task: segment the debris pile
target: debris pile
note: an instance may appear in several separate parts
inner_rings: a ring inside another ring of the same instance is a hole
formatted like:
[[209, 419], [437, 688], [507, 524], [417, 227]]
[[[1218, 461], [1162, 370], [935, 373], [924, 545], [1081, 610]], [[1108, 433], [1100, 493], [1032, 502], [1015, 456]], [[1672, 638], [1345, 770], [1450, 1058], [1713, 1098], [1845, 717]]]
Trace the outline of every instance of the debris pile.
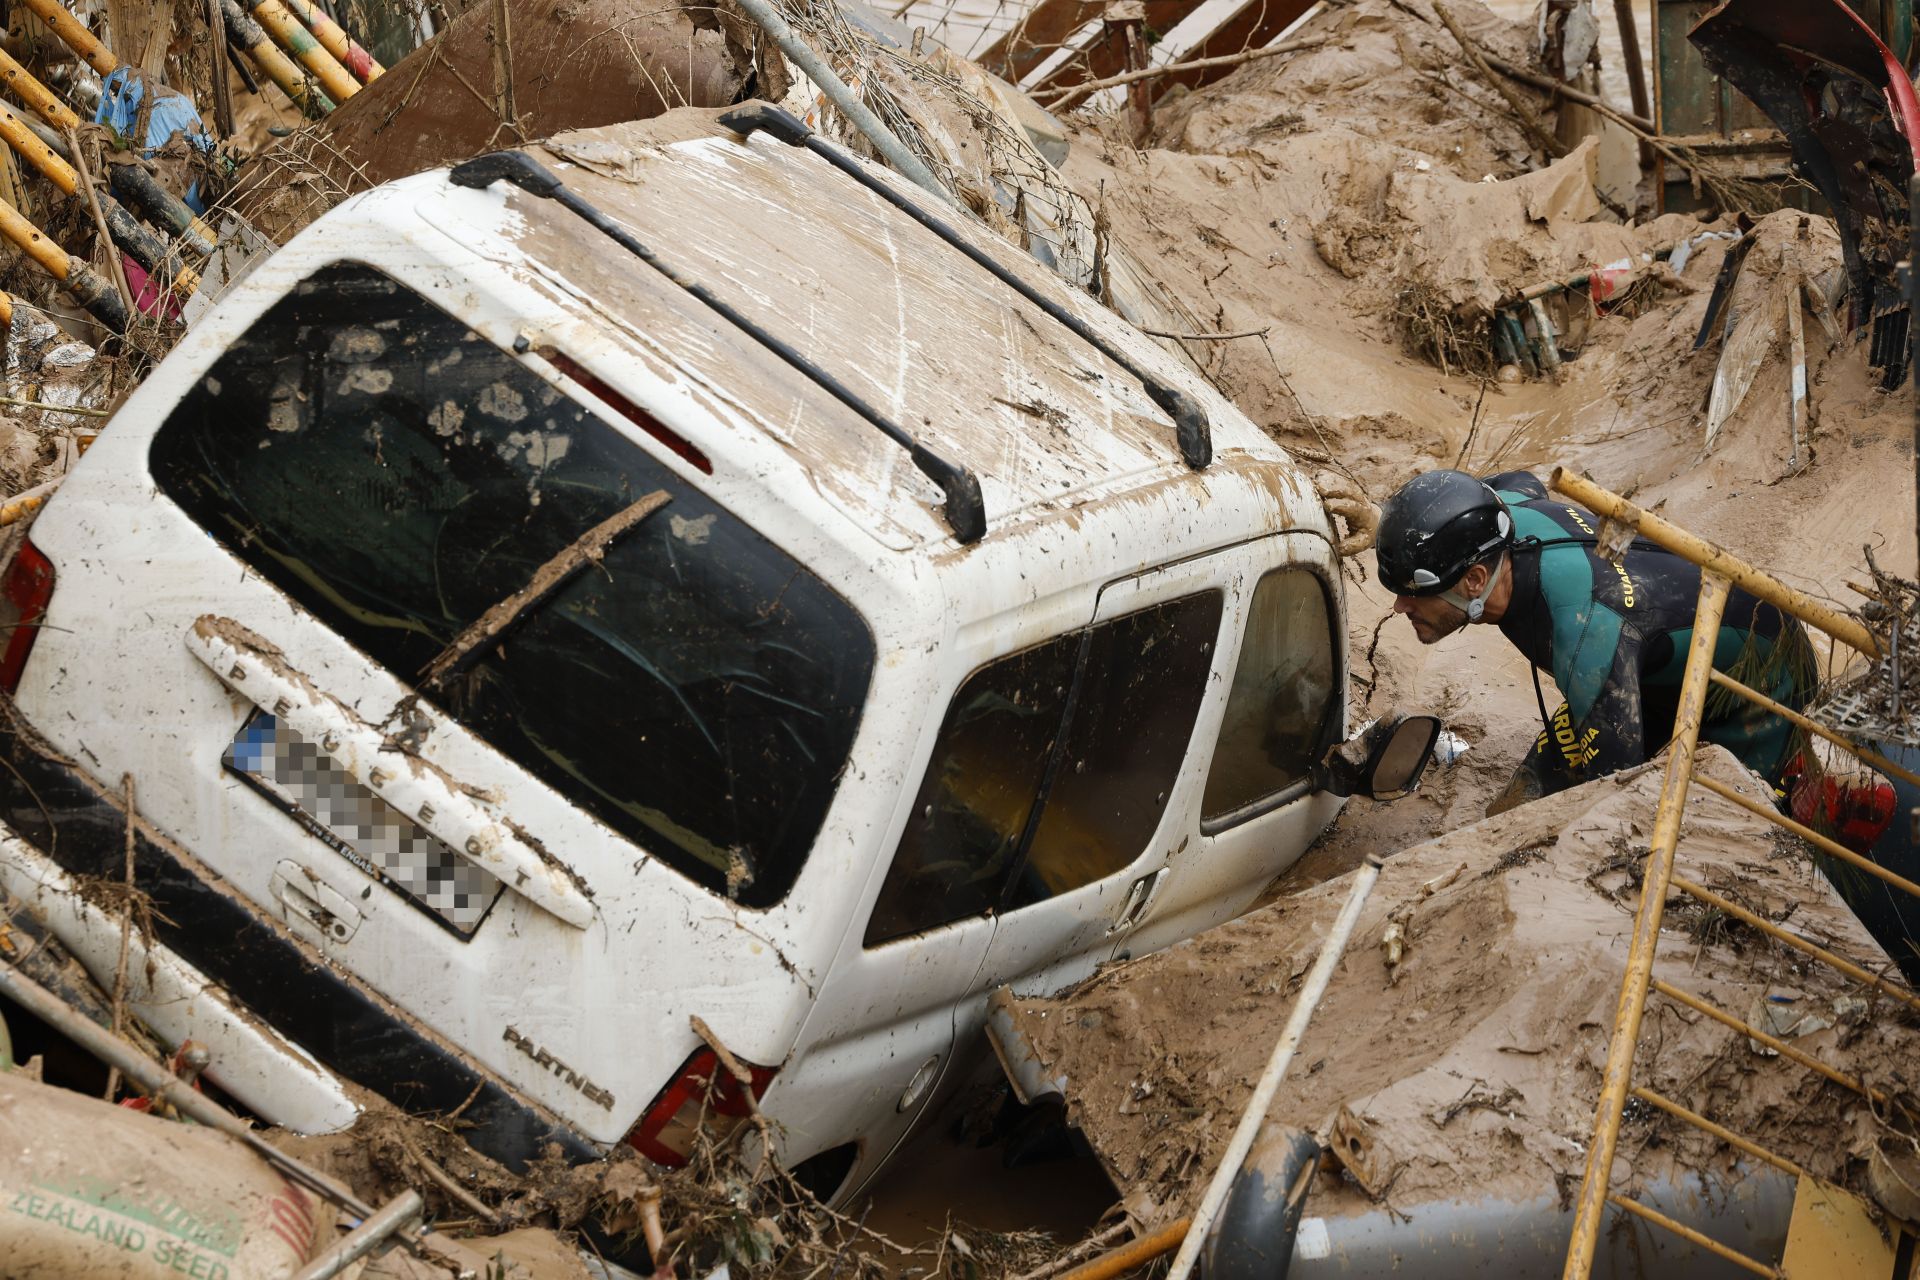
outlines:
[[[1649, 766], [1533, 803], [1403, 851], [1388, 862], [1270, 1117], [1318, 1134], [1337, 1159], [1309, 1192], [1309, 1213], [1329, 1218], [1415, 1213], [1461, 1198], [1521, 1204], [1579, 1183], [1661, 773]], [[1015, 1001], [1012, 1020], [1140, 1222], [1157, 1227], [1190, 1210], [1242, 1108], [1298, 984], [1347, 892], [1337, 879], [1051, 997]], [[1737, 919], [1677, 897], [1667, 912], [1655, 973], [1860, 1076], [1906, 1106], [1920, 1100], [1920, 1024]], [[1671, 1002], [1655, 1002], [1642, 1032], [1640, 1081], [1825, 1178], [1861, 1189], [1881, 1124], [1858, 1100], [1747, 1038]], [[1769, 825], [1722, 803], [1692, 805], [1679, 846], [1682, 873], [1770, 921], [1783, 921], [1874, 971], [1884, 965], [1876, 946], [1805, 855], [1773, 839]], [[1732, 1148], [1641, 1104], [1621, 1139], [1628, 1186], [1703, 1180], [1726, 1194], [1753, 1170]], [[1712, 747], [1701, 757], [1701, 773], [1752, 795], [1759, 784], [1725, 752]]]

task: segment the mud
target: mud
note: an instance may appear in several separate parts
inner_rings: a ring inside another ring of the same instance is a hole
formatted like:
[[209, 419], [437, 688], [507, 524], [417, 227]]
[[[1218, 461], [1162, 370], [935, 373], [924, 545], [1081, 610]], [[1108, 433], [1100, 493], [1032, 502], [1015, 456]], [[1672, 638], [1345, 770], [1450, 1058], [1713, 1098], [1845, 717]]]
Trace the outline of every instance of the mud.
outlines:
[[[1400, 853], [1384, 870], [1270, 1114], [1275, 1121], [1326, 1134], [1344, 1107], [1370, 1138], [1378, 1189], [1402, 1212], [1473, 1186], [1476, 1196], [1529, 1198], [1581, 1174], [1645, 847], [1662, 776], [1646, 768], [1555, 796]], [[1086, 1133], [1136, 1219], [1152, 1227], [1190, 1209], [1240, 1115], [1303, 977], [1349, 890], [1343, 877], [1160, 953], [1107, 972], [1054, 999], [1019, 1001], [1015, 1022], [1035, 1045], [1048, 1077], [1065, 1076], [1071, 1117]], [[1839, 1183], [1853, 1180], [1879, 1125], [1855, 1096], [1783, 1059], [1756, 1053], [1745, 1037], [1657, 997], [1649, 1007], [1637, 1080]], [[1667, 914], [1654, 976], [1714, 1000], [1740, 1018], [1758, 1019], [1767, 997], [1789, 997], [1812, 1031], [1787, 1041], [1894, 1092], [1911, 1085], [1920, 1053], [1920, 1020], [1883, 1006], [1872, 1013], [1846, 981], [1747, 927], [1675, 896]], [[1696, 798], [1682, 831], [1680, 872], [1877, 970], [1888, 962], [1805, 856], [1772, 843], [1769, 826], [1719, 799]], [[1620, 1144], [1623, 1175], [1637, 1183], [1683, 1171], [1712, 1180], [1737, 1177], [1727, 1147], [1654, 1111], [1633, 1116]], [[1373, 1211], [1378, 1200], [1355, 1181], [1331, 1175], [1315, 1183], [1312, 1212], [1332, 1217]], [[1706, 751], [1700, 772], [1757, 797], [1761, 785], [1723, 750]], [[1407, 938], [1401, 962], [1392, 967], [1380, 942], [1394, 920]]]

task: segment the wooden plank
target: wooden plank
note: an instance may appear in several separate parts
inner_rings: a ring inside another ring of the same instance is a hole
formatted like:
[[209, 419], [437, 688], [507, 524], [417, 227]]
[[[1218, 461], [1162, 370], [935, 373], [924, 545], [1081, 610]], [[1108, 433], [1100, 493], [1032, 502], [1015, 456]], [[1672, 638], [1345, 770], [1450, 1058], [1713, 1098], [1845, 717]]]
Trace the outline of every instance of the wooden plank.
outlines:
[[[1096, 36], [1086, 47], [1045, 76], [1045, 86], [1056, 89], [1070, 88], [1092, 79], [1101, 79], [1126, 70], [1124, 48]], [[1196, 8], [1203, 0], [1149, 0], [1145, 6], [1145, 25], [1150, 40], [1163, 37]]]
[[[1317, 0], [1249, 0], [1196, 46], [1182, 55], [1182, 61], [1229, 55], [1268, 44], [1309, 10]], [[1177, 85], [1184, 85], [1190, 89], [1198, 88], [1231, 74], [1237, 68], [1227, 65], [1174, 74], [1151, 82], [1161, 96]]]
[[982, 66], [1016, 85], [1049, 57], [1083, 26], [1099, 18], [1105, 6], [1103, 0], [1041, 0], [1019, 23], [977, 59]]

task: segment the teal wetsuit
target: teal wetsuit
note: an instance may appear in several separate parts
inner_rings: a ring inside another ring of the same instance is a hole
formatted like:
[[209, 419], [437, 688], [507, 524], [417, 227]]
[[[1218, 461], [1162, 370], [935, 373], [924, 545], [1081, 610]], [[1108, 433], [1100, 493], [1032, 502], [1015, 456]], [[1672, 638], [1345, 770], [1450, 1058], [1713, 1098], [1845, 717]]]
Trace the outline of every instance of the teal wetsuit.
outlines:
[[[1509, 472], [1486, 479], [1514, 516], [1516, 542], [1510, 554], [1512, 593], [1498, 626], [1536, 669], [1550, 671], [1565, 700], [1521, 766], [1545, 794], [1643, 762], [1661, 749], [1672, 735], [1697, 602], [1701, 570], [1679, 556], [1637, 541], [1614, 563], [1599, 555], [1594, 544], [1601, 520], [1581, 507], [1550, 497], [1540, 479], [1526, 472]], [[1817, 673], [1810, 644], [1799, 623], [1739, 589], [1730, 592], [1715, 650], [1715, 667], [1798, 711], [1813, 693]], [[1739, 697], [1711, 689], [1700, 738], [1725, 746], [1760, 775], [1776, 783], [1796, 744], [1793, 725]]]

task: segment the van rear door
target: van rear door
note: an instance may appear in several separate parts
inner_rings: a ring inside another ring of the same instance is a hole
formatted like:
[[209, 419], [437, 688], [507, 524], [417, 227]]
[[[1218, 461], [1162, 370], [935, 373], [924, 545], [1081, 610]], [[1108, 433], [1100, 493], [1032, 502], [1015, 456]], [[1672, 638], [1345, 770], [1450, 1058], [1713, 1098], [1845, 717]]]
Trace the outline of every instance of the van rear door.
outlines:
[[[446, 309], [503, 310], [476, 280], [405, 282], [374, 266], [335, 262], [296, 284], [209, 363], [143, 433], [135, 402], [99, 448], [149, 451], [145, 469], [95, 458], [34, 533], [59, 573], [46, 640], [20, 697], [31, 719], [102, 777], [136, 776], [142, 811], [252, 903], [415, 1019], [600, 1141], [618, 1140], [692, 1048], [689, 1012], [764, 1030], [732, 1046], [745, 1057], [777, 1063], [805, 998], [805, 982], [739, 918], [778, 906], [806, 860], [848, 758], [872, 671], [874, 639], [851, 604], [701, 488], [713, 464], [633, 403], [619, 425], [552, 362], [511, 354]], [[248, 975], [238, 966], [212, 975], [246, 997]], [[158, 496], [114, 477], [148, 473]], [[308, 1045], [321, 1058], [351, 1056], [346, 1046]], [[450, 1111], [461, 1099], [396, 1098]]]

